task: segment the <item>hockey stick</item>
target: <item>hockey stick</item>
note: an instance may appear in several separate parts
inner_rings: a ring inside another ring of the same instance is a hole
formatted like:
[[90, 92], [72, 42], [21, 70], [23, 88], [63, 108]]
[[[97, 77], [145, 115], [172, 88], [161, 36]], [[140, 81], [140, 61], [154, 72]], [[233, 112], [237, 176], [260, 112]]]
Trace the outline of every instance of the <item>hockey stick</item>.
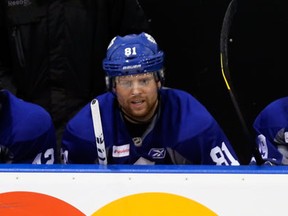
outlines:
[[90, 106], [91, 108], [93, 125], [94, 129], [94, 132], [96, 140], [96, 145], [98, 157], [98, 160], [99, 164], [103, 165], [107, 165], [107, 159], [105, 143], [104, 138], [102, 127], [101, 115], [100, 114], [99, 103], [97, 99], [93, 99], [91, 102]]
[[231, 1], [228, 6], [225, 13], [222, 25], [220, 39], [220, 58], [222, 75], [224, 79], [226, 86], [228, 90], [237, 115], [238, 117], [243, 130], [244, 135], [248, 141], [249, 147], [251, 148], [252, 152], [257, 164], [260, 165], [264, 163], [264, 162], [254, 140], [252, 137], [251, 133], [248, 128], [247, 124], [245, 120], [239, 105], [234, 93], [234, 88], [233, 90], [231, 79], [229, 67], [228, 56], [228, 49], [229, 37], [230, 31], [234, 16], [236, 14], [237, 8], [237, 0], [231, 0]]

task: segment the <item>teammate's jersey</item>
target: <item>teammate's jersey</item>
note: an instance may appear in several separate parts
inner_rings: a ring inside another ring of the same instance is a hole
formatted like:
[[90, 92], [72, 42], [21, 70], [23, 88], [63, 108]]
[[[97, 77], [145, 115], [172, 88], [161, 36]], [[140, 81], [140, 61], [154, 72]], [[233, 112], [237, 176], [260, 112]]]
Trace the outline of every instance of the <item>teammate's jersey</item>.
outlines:
[[45, 164], [53, 164], [55, 157], [56, 140], [54, 128], [50, 115], [40, 106], [22, 100], [16, 97], [7, 90], [1, 90], [0, 133], [0, 145], [7, 147], [13, 156], [12, 163], [22, 163]]
[[284, 97], [274, 101], [264, 108], [259, 114], [255, 120], [253, 125], [255, 130], [257, 134], [257, 138], [256, 141], [258, 145], [261, 154], [264, 159], [276, 164], [288, 164], [288, 97]]
[[[108, 164], [192, 164], [225, 165], [239, 165], [238, 159], [227, 138], [215, 120], [204, 107], [192, 96], [184, 91], [166, 88], [159, 89], [160, 106], [157, 115], [142, 137], [131, 137], [123, 120], [115, 95], [109, 92], [101, 95], [97, 97], [99, 103], [101, 115], [104, 138], [108, 160]], [[78, 163], [83, 164], [98, 163], [95, 136], [93, 126], [90, 104], [87, 104], [75, 117], [69, 121], [63, 136], [62, 149], [63, 156], [66, 163]]]

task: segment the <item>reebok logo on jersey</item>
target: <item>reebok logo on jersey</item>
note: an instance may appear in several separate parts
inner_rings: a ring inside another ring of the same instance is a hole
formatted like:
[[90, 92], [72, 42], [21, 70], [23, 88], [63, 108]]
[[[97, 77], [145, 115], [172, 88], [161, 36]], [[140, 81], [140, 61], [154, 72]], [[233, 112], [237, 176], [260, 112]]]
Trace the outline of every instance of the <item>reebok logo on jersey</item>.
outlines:
[[19, 6], [28, 6], [32, 4], [33, 3], [29, 0], [9, 0], [8, 3], [8, 7]]
[[122, 157], [129, 156], [130, 144], [124, 144], [126, 145], [118, 146], [113, 146], [113, 150], [112, 155], [114, 157]]
[[166, 153], [166, 152], [165, 148], [154, 148], [150, 149], [150, 150], [148, 154], [150, 156], [154, 159], [163, 159], [165, 157]]

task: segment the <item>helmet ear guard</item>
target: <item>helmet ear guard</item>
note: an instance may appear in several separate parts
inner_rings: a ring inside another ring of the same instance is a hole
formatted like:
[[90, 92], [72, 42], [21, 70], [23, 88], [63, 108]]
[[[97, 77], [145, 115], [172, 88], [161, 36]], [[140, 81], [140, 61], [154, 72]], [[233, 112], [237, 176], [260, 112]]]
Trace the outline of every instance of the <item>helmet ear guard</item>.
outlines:
[[112, 89], [112, 77], [106, 76], [105, 77], [106, 89], [109, 91], [113, 90]]
[[164, 85], [165, 76], [164, 75], [164, 69], [160, 69], [162, 70], [159, 70], [154, 73], [156, 77], [156, 81], [160, 81], [162, 86], [163, 85]]

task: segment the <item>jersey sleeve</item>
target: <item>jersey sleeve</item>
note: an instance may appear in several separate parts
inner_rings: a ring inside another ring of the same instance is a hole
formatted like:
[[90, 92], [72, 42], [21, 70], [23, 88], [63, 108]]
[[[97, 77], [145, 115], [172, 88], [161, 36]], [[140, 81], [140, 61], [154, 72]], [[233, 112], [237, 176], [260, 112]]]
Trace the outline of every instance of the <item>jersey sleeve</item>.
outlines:
[[15, 162], [18, 163], [48, 164], [54, 164], [56, 157], [56, 136], [54, 126], [51, 118], [49, 114], [43, 109], [39, 107], [32, 105], [30, 110], [26, 114], [25, 119], [23, 116], [21, 121], [17, 122], [14, 126], [13, 129], [15, 136], [14, 143], [12, 147], [15, 155]]
[[288, 164], [288, 155], [285, 159], [282, 154], [287, 155], [287, 149], [288, 143], [286, 143], [285, 134], [288, 134], [287, 128], [281, 123], [275, 123], [275, 119], [271, 122], [268, 117], [265, 113], [260, 113], [257, 117], [253, 125], [255, 132], [256, 139], [255, 140], [262, 158], [265, 161], [269, 161], [274, 164]]
[[94, 164], [97, 159], [97, 152], [92, 120], [91, 115], [90, 104], [88, 104], [68, 122], [63, 134], [62, 143], [62, 147], [61, 152], [64, 165], [65, 164]]
[[[50, 115], [45, 109], [38, 105], [24, 101], [18, 98], [8, 91], [3, 89], [2, 93], [5, 98], [2, 109], [4, 118], [2, 118], [1, 124], [1, 135], [7, 138], [5, 139], [1, 139], [1, 144], [6, 146], [11, 152], [13, 156], [12, 163], [24, 163], [47, 164], [52, 164], [55, 162], [56, 146], [56, 136], [54, 126]], [[2, 127], [6, 128], [2, 131]]]
[[162, 91], [163, 103], [165, 102], [163, 112], [163, 132], [165, 135], [165, 131], [171, 131], [173, 132], [166, 135], [165, 141], [170, 147], [176, 151], [192, 164], [207, 165], [239, 165], [238, 158], [233, 148], [226, 135], [216, 120], [202, 104], [192, 96], [186, 92], [166, 89]]

